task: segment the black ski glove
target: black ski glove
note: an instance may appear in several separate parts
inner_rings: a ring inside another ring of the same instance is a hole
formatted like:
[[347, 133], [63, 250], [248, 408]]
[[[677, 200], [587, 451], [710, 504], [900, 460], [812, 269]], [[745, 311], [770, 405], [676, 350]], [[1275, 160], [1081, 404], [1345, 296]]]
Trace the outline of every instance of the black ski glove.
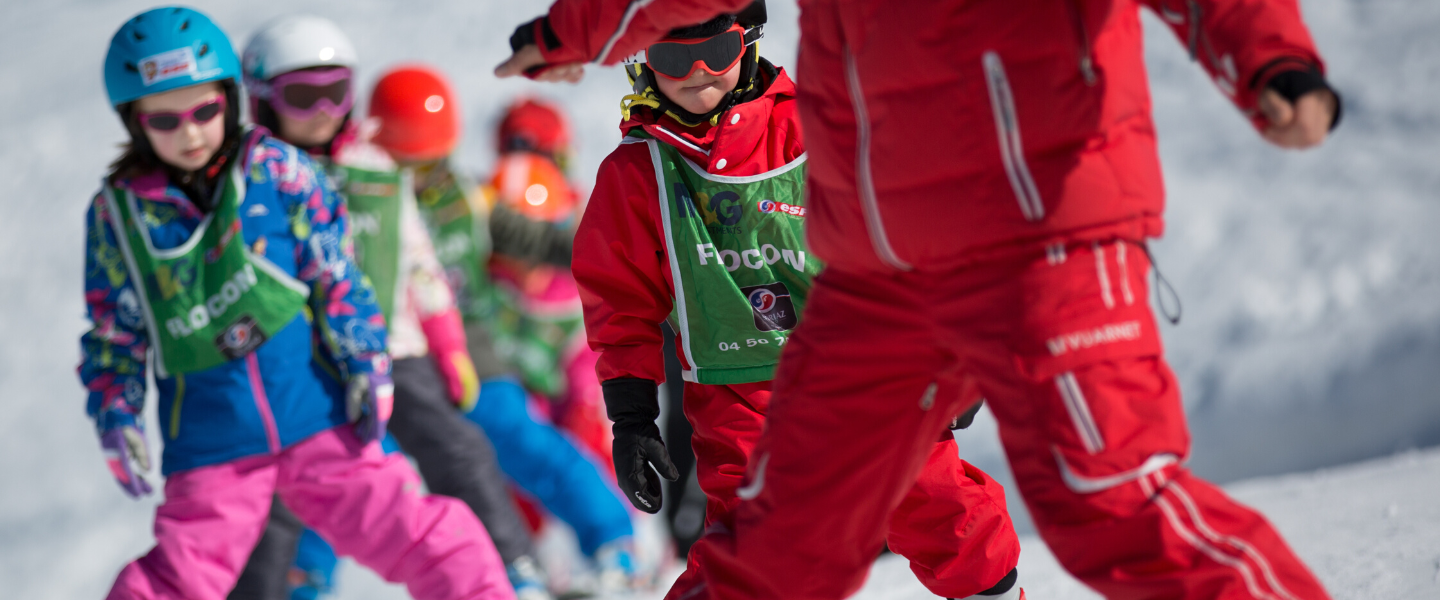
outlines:
[[950, 430], [966, 429], [972, 424], [974, 419], [984, 402], [983, 398], [966, 411], [955, 417], [949, 425]]
[[662, 506], [661, 485], [655, 474], [673, 482], [679, 478], [679, 472], [669, 458], [655, 421], [659, 415], [657, 384], [652, 380], [633, 378], [618, 378], [602, 382], [602, 387], [608, 416], [613, 422], [614, 438], [612, 448], [615, 472], [619, 486], [631, 503], [639, 510], [652, 514], [658, 513]]

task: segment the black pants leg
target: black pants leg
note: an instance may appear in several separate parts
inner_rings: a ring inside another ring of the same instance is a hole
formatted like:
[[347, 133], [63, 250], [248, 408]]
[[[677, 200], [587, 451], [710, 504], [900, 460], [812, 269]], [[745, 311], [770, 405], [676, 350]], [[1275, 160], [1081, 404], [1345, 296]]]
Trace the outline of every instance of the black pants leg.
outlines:
[[228, 596], [228, 600], [287, 600], [290, 596], [287, 577], [296, 556], [300, 537], [304, 527], [300, 520], [281, 503], [277, 495], [273, 500], [266, 528], [251, 555], [234, 588]]
[[448, 399], [443, 378], [429, 357], [394, 360], [392, 376], [395, 384], [394, 411], [388, 429], [406, 454], [414, 459], [430, 492], [460, 499], [472, 509], [485, 526], [505, 563], [534, 552], [533, 542], [526, 526], [508, 494], [507, 481], [499, 468], [491, 442], [481, 430], [459, 413]]

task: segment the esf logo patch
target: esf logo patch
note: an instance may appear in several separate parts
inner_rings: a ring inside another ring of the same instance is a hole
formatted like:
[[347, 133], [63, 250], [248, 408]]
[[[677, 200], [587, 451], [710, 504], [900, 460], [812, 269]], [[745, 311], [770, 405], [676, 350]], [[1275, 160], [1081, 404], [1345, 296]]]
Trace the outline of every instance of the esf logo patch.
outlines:
[[249, 314], [241, 316], [217, 336], [215, 342], [217, 347], [226, 358], [232, 360], [242, 357], [260, 345], [266, 338], [256, 322]]
[[789, 290], [783, 283], [777, 282], [765, 285], [741, 287], [740, 291], [745, 295], [753, 313], [755, 328], [760, 331], [787, 331], [794, 328], [799, 321]]
[[775, 213], [780, 213], [802, 218], [806, 216], [806, 208], [802, 206], [794, 205], [786, 203], [780, 203], [773, 200], [766, 199], [759, 201], [757, 207], [758, 212], [766, 214]]

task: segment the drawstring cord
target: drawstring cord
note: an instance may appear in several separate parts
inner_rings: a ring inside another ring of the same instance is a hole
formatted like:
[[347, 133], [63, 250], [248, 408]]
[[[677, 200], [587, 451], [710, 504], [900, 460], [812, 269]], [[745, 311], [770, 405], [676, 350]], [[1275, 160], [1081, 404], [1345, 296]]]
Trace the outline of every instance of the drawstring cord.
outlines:
[[628, 94], [623, 97], [620, 104], [622, 115], [622, 121], [629, 121], [633, 107], [637, 105], [646, 106], [652, 109], [659, 109], [660, 103], [657, 99], [643, 95], [637, 94]]
[[[1148, 241], [1140, 245], [1149, 260], [1156, 281], [1155, 286], [1157, 293], [1157, 302], [1163, 316], [1173, 325], [1179, 325], [1183, 309], [1179, 295], [1171, 284], [1163, 275], [1149, 248]], [[1174, 302], [1174, 310], [1173, 315], [1166, 304], [1166, 290]]]

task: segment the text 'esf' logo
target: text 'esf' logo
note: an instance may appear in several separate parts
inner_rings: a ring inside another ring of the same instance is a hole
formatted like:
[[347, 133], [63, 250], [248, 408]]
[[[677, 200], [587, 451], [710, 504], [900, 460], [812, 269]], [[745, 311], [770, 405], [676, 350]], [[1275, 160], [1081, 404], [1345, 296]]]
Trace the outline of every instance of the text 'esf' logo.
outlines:
[[802, 206], [794, 205], [786, 203], [780, 203], [773, 200], [766, 199], [759, 202], [757, 206], [758, 212], [766, 214], [773, 213], [781, 213], [803, 218], [806, 214], [806, 208]]
[[797, 325], [798, 319], [788, 288], [782, 283], [777, 282], [765, 285], [741, 287], [740, 291], [745, 295], [753, 313], [755, 328], [760, 331], [786, 331], [792, 329]]

